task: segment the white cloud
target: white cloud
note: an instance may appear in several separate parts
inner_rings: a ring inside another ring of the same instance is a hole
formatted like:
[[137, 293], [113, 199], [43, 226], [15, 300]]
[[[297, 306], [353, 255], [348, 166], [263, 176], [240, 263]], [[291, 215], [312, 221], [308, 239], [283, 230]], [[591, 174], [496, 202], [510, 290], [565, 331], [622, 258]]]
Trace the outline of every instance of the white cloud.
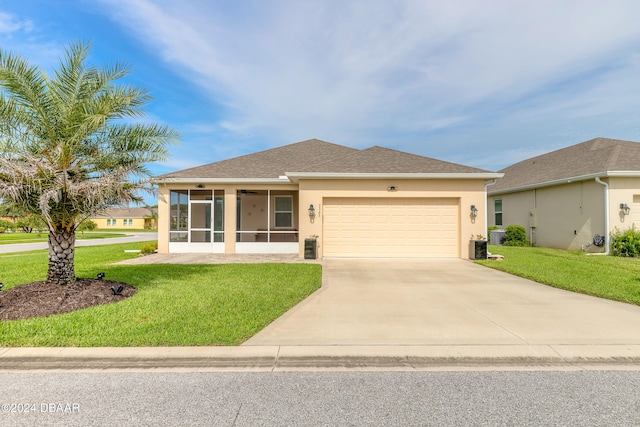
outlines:
[[[160, 53], [161, 57], [228, 107], [220, 128], [242, 136], [256, 131], [279, 135], [282, 143], [314, 136], [354, 145], [406, 138], [421, 144], [435, 132], [482, 126], [477, 122], [507, 121], [514, 118], [518, 125], [534, 123], [538, 120], [558, 120], [558, 113], [570, 118], [615, 114], [621, 104], [630, 109], [638, 107], [637, 52], [640, 30], [635, 21], [640, 11], [640, 2], [619, 0], [604, 2], [594, 0], [515, 2], [509, 0], [440, 2], [419, 0], [380, 2], [288, 0], [221, 2], [192, 2], [103, 0], [111, 16]], [[502, 150], [510, 143], [502, 140]], [[421, 152], [420, 144], [412, 151]]]
[[17, 32], [21, 31], [26, 33], [31, 32], [33, 28], [33, 24], [31, 20], [22, 20], [8, 13], [0, 12], [0, 34], [8, 34]]

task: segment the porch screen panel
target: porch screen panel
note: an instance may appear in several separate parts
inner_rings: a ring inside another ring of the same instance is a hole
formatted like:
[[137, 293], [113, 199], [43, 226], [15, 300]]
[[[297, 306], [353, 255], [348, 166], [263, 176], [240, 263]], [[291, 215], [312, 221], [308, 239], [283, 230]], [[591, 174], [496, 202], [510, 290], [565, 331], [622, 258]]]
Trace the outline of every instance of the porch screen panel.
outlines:
[[175, 242], [188, 242], [188, 237], [189, 205], [188, 190], [175, 190], [170, 192], [170, 241]]
[[224, 191], [218, 190], [213, 193], [215, 194], [214, 199], [214, 242], [224, 242]]
[[192, 211], [191, 213], [192, 217], [191, 222], [191, 242], [198, 242], [207, 243], [211, 242], [211, 203], [193, 203], [191, 206]]

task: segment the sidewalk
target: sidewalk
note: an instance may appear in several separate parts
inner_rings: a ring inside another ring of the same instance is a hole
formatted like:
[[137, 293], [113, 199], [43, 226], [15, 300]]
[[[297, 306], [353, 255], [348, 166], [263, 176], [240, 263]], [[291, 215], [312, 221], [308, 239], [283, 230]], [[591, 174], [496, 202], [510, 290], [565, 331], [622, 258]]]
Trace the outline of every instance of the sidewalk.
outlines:
[[451, 371], [484, 370], [640, 370], [640, 345], [524, 345], [462, 346], [264, 346], [208, 347], [68, 348], [0, 348], [0, 372], [16, 371], [65, 370], [191, 370], [214, 371], [259, 371], [266, 372], [289, 371], [364, 371], [368, 370], [407, 371], [447, 370]]

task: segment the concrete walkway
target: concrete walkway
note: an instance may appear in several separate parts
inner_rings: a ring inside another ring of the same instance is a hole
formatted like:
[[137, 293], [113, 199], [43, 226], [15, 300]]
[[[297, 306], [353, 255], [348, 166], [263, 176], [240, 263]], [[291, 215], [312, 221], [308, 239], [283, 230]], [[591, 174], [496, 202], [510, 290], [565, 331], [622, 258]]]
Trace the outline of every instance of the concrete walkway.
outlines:
[[217, 264], [240, 263], [320, 263], [320, 260], [307, 260], [298, 256], [298, 254], [221, 254], [199, 253], [187, 253], [185, 254], [154, 254], [122, 261], [117, 264], [130, 265], [155, 264]]

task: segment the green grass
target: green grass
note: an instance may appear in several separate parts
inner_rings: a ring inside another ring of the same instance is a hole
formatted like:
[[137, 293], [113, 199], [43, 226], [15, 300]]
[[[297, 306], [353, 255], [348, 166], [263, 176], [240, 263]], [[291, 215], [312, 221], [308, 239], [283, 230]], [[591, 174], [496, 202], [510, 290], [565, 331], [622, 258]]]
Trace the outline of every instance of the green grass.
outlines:
[[[35, 232], [31, 233], [13, 232], [15, 233], [4, 233], [0, 234], [0, 245], [5, 244], [29, 243], [40, 242], [48, 242], [48, 237], [47, 233], [39, 233]], [[81, 232], [76, 235], [76, 240], [85, 240], [109, 238], [124, 237], [126, 234], [109, 232], [91, 232], [81, 233]]]
[[605, 256], [588, 255], [583, 252], [534, 247], [521, 247], [489, 246], [489, 252], [504, 255], [504, 261], [477, 261], [477, 263], [536, 281], [550, 286], [599, 297], [633, 304], [640, 305], [640, 259]]
[[[104, 271], [107, 279], [128, 283], [138, 288], [137, 294], [120, 302], [98, 306], [70, 313], [43, 318], [0, 322], [0, 346], [162, 346], [237, 345], [249, 338], [320, 287], [321, 279], [321, 267], [316, 264], [236, 264], [214, 265], [113, 265], [113, 262], [137, 256], [129, 253], [124, 253], [124, 249], [139, 249], [144, 243], [127, 244], [76, 248], [76, 276], [81, 277], [95, 277], [98, 272]], [[34, 251], [25, 253], [0, 255], [0, 279], [8, 289], [19, 284], [45, 279], [47, 264], [47, 251]]]

